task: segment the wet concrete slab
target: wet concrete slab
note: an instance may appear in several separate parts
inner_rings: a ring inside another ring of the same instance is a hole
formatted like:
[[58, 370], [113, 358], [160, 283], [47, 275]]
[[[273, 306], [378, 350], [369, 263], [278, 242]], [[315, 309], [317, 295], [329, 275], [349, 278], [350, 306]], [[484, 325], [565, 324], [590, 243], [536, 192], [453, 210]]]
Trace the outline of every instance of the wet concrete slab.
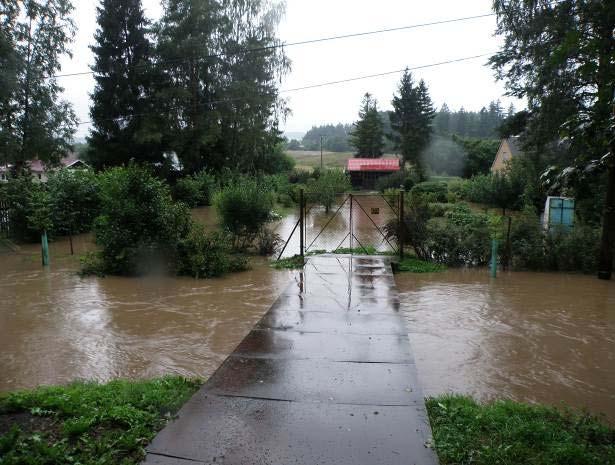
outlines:
[[332, 405], [212, 396], [201, 392], [188, 402], [180, 413], [180, 420], [171, 424], [160, 433], [149, 447], [147, 463], [158, 454], [180, 454], [184, 457], [209, 464], [280, 465], [378, 464], [383, 465], [436, 464], [433, 452], [429, 447], [428, 425], [423, 410], [412, 407], [380, 407], [357, 405]]
[[250, 333], [207, 382], [179, 412], [178, 418], [161, 431], [147, 449], [146, 465], [223, 464], [232, 465], [255, 464], [287, 465], [292, 464], [437, 464], [436, 455], [430, 447], [431, 433], [405, 324], [399, 313], [399, 300], [387, 257], [369, 257], [330, 256], [310, 258], [305, 268]]
[[260, 329], [265, 328], [287, 331], [314, 332], [337, 334], [349, 334], [398, 335], [408, 334], [400, 315], [380, 313], [367, 313], [362, 314], [357, 311], [345, 313], [311, 312], [288, 310], [275, 310], [270, 312], [255, 326]]
[[231, 356], [223, 364], [217, 375], [209, 383], [209, 390], [212, 394], [314, 403], [318, 402], [369, 405], [415, 405], [423, 400], [413, 364], [334, 362], [322, 360], [293, 360], [250, 358]]
[[410, 353], [409, 339], [407, 335], [367, 335], [345, 334], [310, 333], [291, 331], [282, 331], [266, 329], [260, 330], [254, 329], [238, 346], [234, 354], [249, 358], [262, 358], [302, 359], [361, 362], [392, 363], [412, 363], [413, 359]]

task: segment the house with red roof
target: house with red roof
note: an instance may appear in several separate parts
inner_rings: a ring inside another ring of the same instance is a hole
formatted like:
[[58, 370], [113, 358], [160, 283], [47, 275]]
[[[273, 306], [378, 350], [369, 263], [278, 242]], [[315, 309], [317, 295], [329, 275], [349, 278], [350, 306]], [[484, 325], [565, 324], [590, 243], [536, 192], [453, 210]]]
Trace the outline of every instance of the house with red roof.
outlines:
[[400, 171], [401, 167], [399, 158], [353, 158], [348, 160], [346, 170], [350, 177], [353, 188], [370, 189], [374, 189], [377, 180], [382, 177]]

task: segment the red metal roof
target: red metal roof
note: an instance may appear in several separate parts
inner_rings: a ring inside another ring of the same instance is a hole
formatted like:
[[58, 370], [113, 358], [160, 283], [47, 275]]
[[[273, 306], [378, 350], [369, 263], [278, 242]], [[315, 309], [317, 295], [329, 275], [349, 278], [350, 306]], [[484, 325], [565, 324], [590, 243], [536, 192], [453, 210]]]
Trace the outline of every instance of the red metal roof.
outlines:
[[347, 171], [400, 171], [400, 166], [399, 159], [395, 158], [384, 159], [358, 158], [353, 158], [348, 160], [347, 167]]

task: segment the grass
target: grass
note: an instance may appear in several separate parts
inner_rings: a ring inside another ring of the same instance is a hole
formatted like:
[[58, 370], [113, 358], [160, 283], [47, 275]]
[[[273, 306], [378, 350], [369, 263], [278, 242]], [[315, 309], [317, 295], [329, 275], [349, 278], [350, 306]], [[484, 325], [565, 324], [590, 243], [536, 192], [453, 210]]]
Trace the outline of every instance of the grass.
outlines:
[[[288, 155], [292, 157], [296, 162], [296, 167], [300, 169], [306, 169], [311, 170], [317, 167], [320, 167], [320, 151], [287, 151]], [[323, 152], [323, 165], [327, 168], [344, 168], [348, 159], [352, 158], [353, 154], [349, 152]]]
[[445, 271], [447, 268], [445, 265], [431, 262], [424, 261], [414, 257], [405, 257], [402, 261], [394, 262], [393, 268], [396, 273], [402, 272], [423, 273], [429, 273]]
[[167, 377], [146, 381], [114, 381], [107, 384], [79, 382], [59, 387], [44, 387], [33, 390], [11, 393], [0, 398], [0, 461], [3, 465], [72, 463], [76, 464], [121, 465], [137, 464], [145, 457], [144, 448], [180, 407], [199, 388], [200, 382], [187, 380], [179, 377]]
[[292, 257], [283, 258], [279, 260], [271, 262], [271, 266], [276, 269], [295, 269], [302, 268], [305, 264], [305, 259], [299, 255], [296, 255]]
[[[60, 387], [46, 387], [0, 396], [0, 462], [4, 465], [40, 465], [66, 463], [86, 465], [137, 465], [144, 457], [144, 448], [180, 407], [199, 387], [200, 383], [174, 376], [146, 381], [115, 381], [105, 384], [80, 382]], [[468, 397], [446, 395], [426, 400], [434, 438], [434, 446], [442, 465], [566, 465], [615, 464], [615, 430], [597, 418], [588, 415], [561, 411], [552, 407], [505, 401], [481, 404]]]
[[564, 412], [552, 407], [525, 404], [509, 401], [498, 401], [487, 404], [481, 404], [468, 397], [460, 396], [443, 396], [426, 400], [433, 432], [435, 445], [441, 465], [519, 465], [523, 464], [538, 465], [580, 465], [615, 464], [615, 430], [593, 416]]

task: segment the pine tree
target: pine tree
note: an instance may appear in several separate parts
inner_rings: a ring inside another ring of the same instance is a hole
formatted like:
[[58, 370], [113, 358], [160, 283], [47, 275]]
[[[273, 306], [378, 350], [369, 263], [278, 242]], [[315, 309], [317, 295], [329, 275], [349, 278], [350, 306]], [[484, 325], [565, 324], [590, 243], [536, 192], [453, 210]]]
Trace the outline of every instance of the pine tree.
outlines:
[[358, 121], [353, 124], [354, 128], [350, 137], [351, 143], [356, 149], [356, 156], [359, 158], [377, 158], [382, 156], [384, 144], [383, 135], [384, 137], [383, 123], [378, 111], [377, 102], [370, 93], [366, 93], [363, 97]]
[[158, 142], [159, 136], [149, 129], [148, 115], [155, 112], [152, 97], [152, 47], [148, 38], [149, 24], [144, 15], [141, 0], [101, 0], [97, 13], [98, 29], [95, 35], [96, 44], [91, 48], [95, 55], [94, 74], [96, 85], [92, 98], [92, 105], [90, 111], [94, 127], [88, 140], [90, 147], [88, 158], [96, 168], [126, 164], [130, 160], [142, 162], [158, 162], [162, 160], [162, 149]]
[[451, 112], [447, 104], [443, 102], [443, 104], [439, 111], [436, 115], [434, 119], [434, 125], [439, 134], [446, 134], [450, 133], [451, 129]]
[[435, 113], [425, 82], [422, 80], [415, 86], [411, 73], [406, 69], [398, 87], [398, 94], [394, 96], [392, 102], [393, 110], [390, 114], [392, 133], [391, 137], [397, 150], [402, 154], [404, 161], [409, 162], [413, 165], [420, 178], [424, 178], [424, 168], [422, 158], [423, 151], [429, 144], [432, 131], [432, 123]]

